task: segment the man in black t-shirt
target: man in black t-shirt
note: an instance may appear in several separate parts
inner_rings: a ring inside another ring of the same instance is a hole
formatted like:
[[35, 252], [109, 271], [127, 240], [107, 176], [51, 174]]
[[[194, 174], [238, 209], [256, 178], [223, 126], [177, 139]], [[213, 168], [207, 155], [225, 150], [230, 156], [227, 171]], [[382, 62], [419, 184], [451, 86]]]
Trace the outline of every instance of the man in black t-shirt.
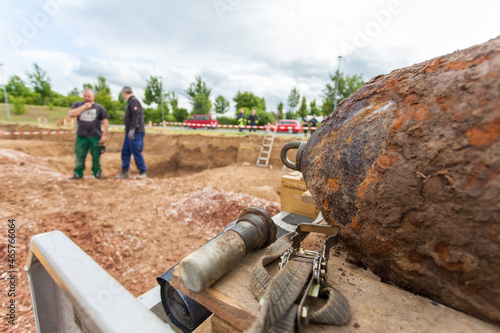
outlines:
[[120, 179], [126, 179], [130, 177], [129, 168], [130, 170], [131, 155], [133, 155], [135, 163], [139, 171], [138, 179], [147, 178], [146, 172], [147, 168], [142, 153], [144, 145], [145, 128], [144, 125], [143, 109], [138, 99], [134, 96], [131, 88], [127, 86], [122, 89], [122, 96], [127, 102], [124, 118], [125, 130], [125, 135], [121, 153], [122, 161], [122, 172], [116, 177]]
[[109, 114], [103, 106], [94, 102], [94, 93], [92, 89], [86, 88], [83, 93], [83, 97], [84, 101], [74, 103], [67, 114], [72, 117], [77, 117], [77, 137], [75, 143], [75, 167], [72, 179], [79, 179], [83, 178], [83, 172], [85, 168], [85, 160], [89, 149], [92, 157], [92, 171], [96, 179], [101, 177], [100, 152], [99, 143], [105, 144], [107, 140], [108, 124]]

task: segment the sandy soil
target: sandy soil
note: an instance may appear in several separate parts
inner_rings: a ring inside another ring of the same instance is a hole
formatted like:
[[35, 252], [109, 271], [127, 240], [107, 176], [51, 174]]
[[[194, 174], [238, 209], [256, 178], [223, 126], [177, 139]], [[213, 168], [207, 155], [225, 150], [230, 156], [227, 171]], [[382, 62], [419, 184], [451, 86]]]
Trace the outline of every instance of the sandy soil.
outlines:
[[[180, 177], [118, 180], [110, 172], [105, 179], [99, 180], [87, 175], [81, 180], [69, 180], [73, 160], [72, 151], [73, 137], [69, 135], [42, 145], [35, 139], [0, 140], [0, 227], [1, 284], [2, 288], [0, 330], [4, 332], [34, 332], [35, 328], [26, 274], [23, 270], [30, 237], [39, 233], [55, 230], [61, 230], [137, 297], [157, 284], [155, 278], [222, 230], [225, 225], [237, 218], [241, 211], [250, 206], [264, 207], [272, 216], [280, 211], [279, 196], [281, 177], [285, 172], [280, 168], [264, 169], [240, 162], [191, 174], [185, 174]], [[7, 247], [7, 221], [14, 217], [16, 226], [16, 256], [15, 267], [19, 273], [16, 288], [17, 319], [14, 328], [6, 322], [7, 289], [6, 272], [8, 268]], [[119, 163], [119, 154], [111, 149], [105, 161], [116, 168]]]

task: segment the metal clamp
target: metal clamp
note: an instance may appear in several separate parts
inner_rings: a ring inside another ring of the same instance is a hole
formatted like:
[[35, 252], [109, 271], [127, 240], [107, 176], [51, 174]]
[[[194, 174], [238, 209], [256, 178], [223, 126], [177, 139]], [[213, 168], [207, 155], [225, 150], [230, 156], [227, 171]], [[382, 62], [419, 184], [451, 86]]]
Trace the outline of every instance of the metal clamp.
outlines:
[[[327, 263], [329, 256], [330, 249], [338, 243], [339, 236], [337, 227], [328, 225], [306, 224], [301, 224], [296, 227], [290, 248], [282, 255], [279, 267], [281, 269], [285, 266], [287, 262], [291, 260], [308, 261], [313, 263], [312, 275], [304, 291], [299, 303], [297, 318], [297, 322], [299, 329], [304, 325], [308, 325], [310, 318], [310, 313], [309, 309], [311, 303], [314, 299], [319, 297], [320, 291], [326, 281]], [[328, 238], [324, 241], [324, 245], [322, 251], [312, 251], [301, 248], [300, 242], [311, 232], [327, 234]]]

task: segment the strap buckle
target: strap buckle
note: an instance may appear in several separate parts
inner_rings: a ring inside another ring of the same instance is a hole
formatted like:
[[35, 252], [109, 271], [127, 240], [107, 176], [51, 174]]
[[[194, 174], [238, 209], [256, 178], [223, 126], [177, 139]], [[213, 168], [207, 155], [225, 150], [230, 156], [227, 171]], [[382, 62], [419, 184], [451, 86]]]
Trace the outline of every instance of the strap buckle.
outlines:
[[[291, 239], [292, 243], [289, 249], [282, 255], [279, 267], [280, 271], [290, 260], [305, 261], [313, 262], [313, 267], [311, 277], [302, 294], [297, 312], [297, 324], [299, 332], [304, 325], [308, 325], [310, 320], [310, 306], [319, 296], [320, 291], [325, 282], [330, 249], [338, 243], [339, 236], [337, 227], [329, 225], [305, 224], [305, 223], [297, 226]], [[301, 243], [310, 232], [321, 233], [328, 236], [324, 242], [323, 250], [319, 251], [306, 250], [301, 247]]]

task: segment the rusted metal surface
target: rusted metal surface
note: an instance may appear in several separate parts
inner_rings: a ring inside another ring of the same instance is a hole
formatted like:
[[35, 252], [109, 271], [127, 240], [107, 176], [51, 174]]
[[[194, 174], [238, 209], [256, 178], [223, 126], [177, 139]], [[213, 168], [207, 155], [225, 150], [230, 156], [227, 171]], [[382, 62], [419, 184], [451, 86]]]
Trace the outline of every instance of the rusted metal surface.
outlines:
[[307, 185], [326, 220], [340, 228], [341, 241], [348, 246], [351, 255], [387, 281], [483, 319], [500, 323], [500, 186], [500, 41], [500, 37], [483, 44], [373, 78], [351, 97], [343, 101], [336, 110], [312, 136], [303, 151], [300, 165]]

